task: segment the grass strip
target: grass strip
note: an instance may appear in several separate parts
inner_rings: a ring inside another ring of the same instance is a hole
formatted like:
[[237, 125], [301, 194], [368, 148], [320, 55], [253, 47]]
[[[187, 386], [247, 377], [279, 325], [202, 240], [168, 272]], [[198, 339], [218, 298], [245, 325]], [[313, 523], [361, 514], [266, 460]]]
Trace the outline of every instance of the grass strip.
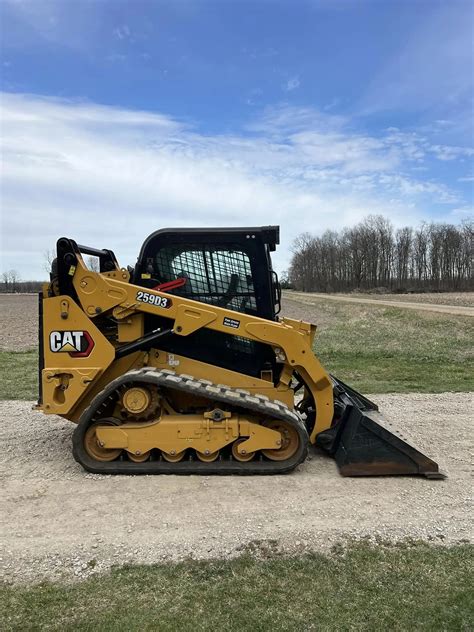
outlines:
[[[305, 306], [305, 318], [320, 324], [314, 348], [317, 355], [327, 370], [363, 393], [404, 393], [413, 392], [432, 393], [449, 391], [456, 392], [474, 391], [474, 318], [426, 312], [418, 312], [397, 308], [338, 303], [334, 301], [321, 299], [313, 306]], [[22, 352], [0, 351], [0, 399], [37, 399], [37, 351]], [[302, 306], [292, 301], [287, 301], [291, 305]]]
[[38, 354], [36, 350], [20, 352], [4, 351], [0, 351], [0, 399], [5, 400], [33, 400], [38, 398]]
[[327, 370], [363, 393], [400, 393], [417, 392], [432, 393], [449, 391], [456, 392], [474, 391], [474, 318], [413, 311], [395, 308], [359, 305], [343, 306], [333, 302], [321, 300], [315, 308], [314, 320], [323, 319], [315, 344], [315, 351]]
[[0, 592], [2, 630], [132, 631], [137, 630], [189, 631], [224, 630], [234, 631], [313, 630], [472, 630], [474, 626], [472, 579], [474, 547], [465, 544], [447, 548], [422, 544], [393, 547], [358, 544], [327, 556], [315, 554], [296, 558], [275, 558], [262, 561], [246, 556], [230, 561], [188, 561], [176, 564], [128, 567], [74, 584], [45, 583], [29, 587], [3, 587]]

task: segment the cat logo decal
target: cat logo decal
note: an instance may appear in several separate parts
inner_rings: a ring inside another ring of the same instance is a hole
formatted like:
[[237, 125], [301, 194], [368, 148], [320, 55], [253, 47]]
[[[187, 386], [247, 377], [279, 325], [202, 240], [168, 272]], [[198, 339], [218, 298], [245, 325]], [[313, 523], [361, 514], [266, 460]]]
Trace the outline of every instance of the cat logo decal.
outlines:
[[88, 331], [52, 331], [49, 338], [50, 346], [50, 350], [55, 353], [68, 353], [72, 357], [88, 357], [94, 347], [94, 342]]

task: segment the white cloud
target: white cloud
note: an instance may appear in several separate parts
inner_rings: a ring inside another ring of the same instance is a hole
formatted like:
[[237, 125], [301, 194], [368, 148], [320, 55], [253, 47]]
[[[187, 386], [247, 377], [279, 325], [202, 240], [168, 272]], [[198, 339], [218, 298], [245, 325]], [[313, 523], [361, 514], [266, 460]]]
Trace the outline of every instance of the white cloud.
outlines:
[[467, 205], [451, 209], [448, 219], [453, 222], [458, 221], [464, 221], [466, 220], [472, 222], [474, 221], [474, 205]]
[[250, 131], [262, 133], [266, 135], [279, 136], [288, 133], [294, 133], [299, 131], [318, 129], [323, 126], [330, 130], [338, 130], [348, 123], [348, 119], [339, 115], [334, 115], [322, 113], [315, 109], [307, 107], [290, 106], [287, 104], [283, 103], [277, 106], [269, 106], [265, 107], [260, 117], [245, 128]]
[[295, 76], [294, 76], [290, 78], [289, 78], [284, 86], [284, 89], [288, 92], [290, 92], [296, 89], [300, 86], [300, 82], [299, 77]]
[[113, 33], [116, 38], [120, 40], [125, 40], [130, 39], [131, 35], [131, 32], [129, 27], [125, 24], [126, 25], [117, 26], [117, 27], [113, 29]]
[[4, 93], [2, 101], [3, 116], [2, 231], [2, 260], [0, 268], [18, 268], [23, 278], [42, 275], [42, 254], [63, 234], [80, 242], [114, 249], [123, 265], [134, 262], [143, 239], [152, 231], [164, 226], [261, 225], [276, 223], [282, 225], [282, 246], [275, 258], [280, 269], [288, 265], [290, 242], [303, 229], [315, 232], [356, 222], [369, 213], [383, 212], [397, 225], [428, 218], [432, 205], [442, 202], [462, 207], [464, 203], [442, 183], [416, 178], [410, 166], [420, 160], [416, 148], [426, 142], [395, 135], [394, 129], [379, 138], [353, 131], [348, 120], [306, 108], [268, 107], [259, 119], [234, 135], [205, 135], [188, 124], [157, 113], [128, 110], [94, 104]]
[[430, 145], [430, 149], [436, 156], [440, 160], [446, 161], [450, 161], [465, 157], [468, 158], [474, 156], [474, 149], [466, 147], [451, 146], [445, 145]]
[[460, 197], [446, 186], [439, 183], [428, 181], [417, 181], [411, 178], [393, 174], [391, 175], [382, 175], [379, 179], [379, 183], [396, 194], [401, 194], [407, 197], [413, 198], [418, 195], [426, 194], [436, 198], [439, 203], [444, 204], [457, 204], [461, 201]]

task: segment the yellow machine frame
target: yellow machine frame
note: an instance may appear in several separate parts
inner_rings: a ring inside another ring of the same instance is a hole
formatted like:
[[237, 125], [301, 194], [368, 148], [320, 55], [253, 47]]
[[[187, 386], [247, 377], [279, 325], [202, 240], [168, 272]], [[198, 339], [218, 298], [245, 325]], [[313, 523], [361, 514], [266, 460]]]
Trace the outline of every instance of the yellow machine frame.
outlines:
[[[311, 351], [317, 326], [287, 318], [270, 321], [243, 313], [239, 313], [223, 308], [190, 300], [177, 295], [142, 288], [129, 282], [129, 274], [124, 268], [102, 273], [89, 270], [79, 255], [76, 264], [69, 271], [80, 305], [69, 297], [55, 296], [43, 299], [43, 347], [44, 367], [42, 371], [43, 402], [38, 405], [47, 414], [57, 414], [77, 422], [81, 413], [91, 401], [109, 382], [132, 368], [147, 366], [173, 368], [196, 377], [267, 395], [270, 399], [279, 400], [293, 408], [294, 404], [291, 380], [295, 370], [301, 376], [314, 399], [317, 415], [309, 440], [314, 443], [316, 435], [331, 426], [334, 410], [333, 389], [330, 377]], [[94, 324], [94, 319], [107, 312], [118, 322], [118, 342], [124, 343], [136, 340], [143, 336], [143, 315], [147, 313], [163, 316], [173, 321], [172, 330], [173, 335], [185, 337], [202, 328], [223, 332], [269, 345], [273, 348], [277, 359], [283, 366], [278, 384], [275, 387], [263, 371], [260, 379], [166, 352], [154, 347], [151, 351], [137, 351], [123, 358], [115, 359], [115, 347]], [[95, 344], [88, 357], [74, 357], [67, 353], [61, 353], [61, 361], [58, 366], [58, 354], [50, 349], [50, 333], [65, 330], [88, 331]], [[136, 300], [139, 293], [148, 295], [148, 302]], [[223, 324], [233, 318], [233, 329]], [[48, 286], [44, 287], [44, 296], [48, 296]]]
[[[48, 414], [56, 414], [78, 423], [72, 437], [73, 456], [88, 472], [118, 474], [161, 473], [270, 474], [290, 472], [307, 458], [308, 440], [335, 458], [341, 474], [348, 476], [417, 474], [441, 479], [445, 477], [438, 464], [416, 448], [381, 415], [376, 404], [324, 370], [312, 350], [317, 326], [288, 318], [274, 319], [275, 310], [260, 310], [268, 319], [131, 283], [129, 272], [119, 266], [112, 251], [92, 249], [62, 237], [57, 243], [57, 258], [52, 266], [51, 283], [44, 286], [40, 298], [40, 395], [37, 408]], [[134, 272], [135, 278], [147, 279], [148, 286], [158, 282], [140, 264], [145, 256], [147, 239]], [[240, 339], [256, 342], [243, 361], [231, 348], [240, 346]], [[99, 257], [101, 272], [91, 271], [85, 264], [81, 253]], [[267, 286], [265, 301], [279, 303], [278, 283]], [[277, 228], [272, 227], [268, 248], [277, 241]], [[180, 288], [180, 278], [168, 281], [166, 287]], [[253, 356], [261, 369], [247, 367]], [[240, 368], [253, 374], [233, 370], [233, 357]], [[221, 338], [224, 346], [222, 358], [217, 357]], [[228, 345], [230, 336], [236, 336], [238, 345]], [[260, 350], [272, 361], [259, 361]], [[166, 240], [169, 230], [158, 232]], [[201, 353], [209, 361], [203, 362], [196, 354]], [[265, 251], [265, 265], [272, 265]], [[200, 329], [207, 335], [194, 336]], [[252, 231], [244, 230], [246, 240]]]

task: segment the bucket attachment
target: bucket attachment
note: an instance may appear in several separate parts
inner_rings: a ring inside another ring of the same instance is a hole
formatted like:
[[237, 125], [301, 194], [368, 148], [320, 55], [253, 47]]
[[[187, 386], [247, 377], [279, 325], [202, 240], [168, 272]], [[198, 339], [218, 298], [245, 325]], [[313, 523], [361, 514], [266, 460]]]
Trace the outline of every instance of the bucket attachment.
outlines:
[[328, 430], [321, 432], [316, 438], [316, 445], [324, 449], [334, 456], [342, 476], [420, 475], [434, 479], [443, 479], [447, 476], [439, 469], [438, 464], [414, 447], [409, 440], [381, 415], [375, 404], [336, 378], [332, 377], [334, 384], [335, 409], [337, 417], [332, 427]]

